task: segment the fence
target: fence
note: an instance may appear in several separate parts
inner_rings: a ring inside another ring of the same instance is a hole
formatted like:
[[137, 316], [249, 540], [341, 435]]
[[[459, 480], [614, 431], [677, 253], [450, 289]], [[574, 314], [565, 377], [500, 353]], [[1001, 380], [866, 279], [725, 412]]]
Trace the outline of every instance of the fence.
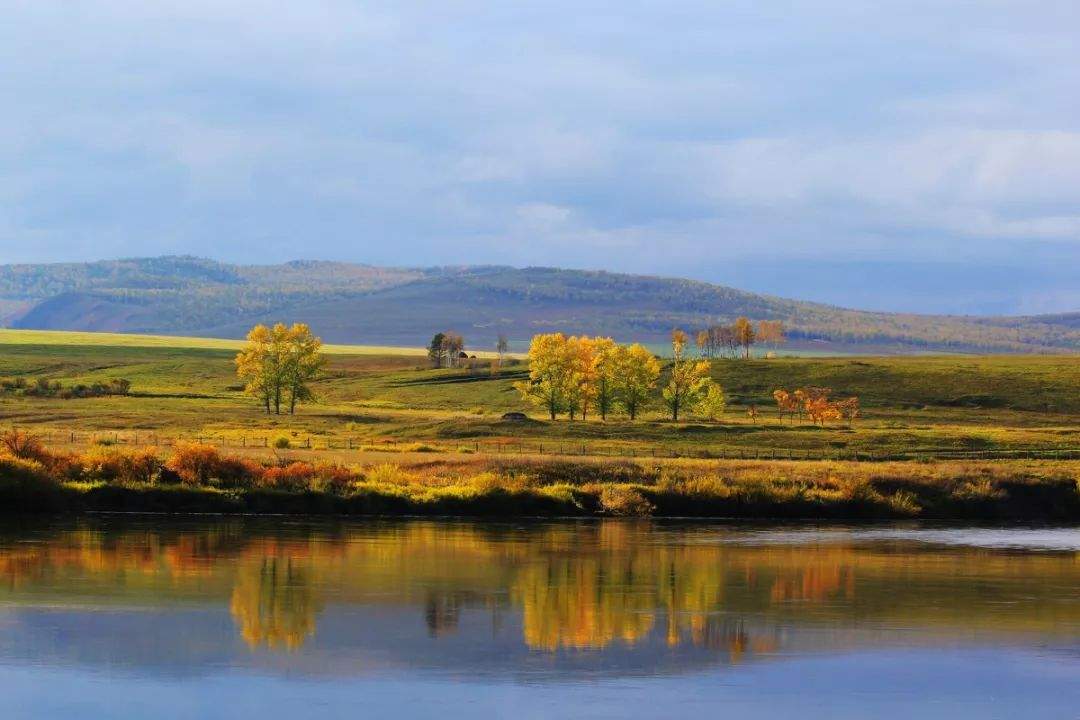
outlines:
[[[303, 437], [290, 436], [288, 449], [317, 452], [340, 451], [400, 453], [466, 452], [493, 455], [532, 455], [562, 457], [597, 457], [689, 459], [836, 461], [871, 462], [902, 461], [1029, 459], [1064, 460], [1080, 459], [1080, 448], [985, 450], [920, 449], [901, 451], [879, 451], [839, 448], [719, 447], [677, 447], [622, 445], [598, 442], [499, 440], [470, 441], [448, 446], [417, 442], [403, 442], [381, 438], [336, 437], [307, 435]], [[179, 442], [197, 442], [225, 449], [273, 449], [275, 440], [268, 435], [239, 435], [217, 434], [163, 435], [155, 432], [138, 430], [86, 431], [53, 429], [31, 431], [47, 445], [143, 445], [170, 447]]]

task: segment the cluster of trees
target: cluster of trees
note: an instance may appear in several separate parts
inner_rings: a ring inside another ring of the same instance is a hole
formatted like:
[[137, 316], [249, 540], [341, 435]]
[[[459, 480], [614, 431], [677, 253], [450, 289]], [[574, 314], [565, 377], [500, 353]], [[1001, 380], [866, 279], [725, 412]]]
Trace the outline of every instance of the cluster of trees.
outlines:
[[760, 343], [774, 348], [785, 341], [783, 326], [781, 321], [760, 320], [756, 325], [746, 317], [739, 317], [730, 325], [719, 324], [710, 326], [698, 332], [696, 336], [696, 344], [702, 356], [708, 358], [736, 358], [741, 356], [749, 359], [752, 346]]
[[289, 414], [294, 414], [298, 403], [315, 399], [310, 385], [318, 376], [325, 363], [321, 339], [314, 336], [307, 324], [299, 323], [289, 326], [279, 323], [272, 328], [259, 324], [247, 334], [247, 343], [235, 359], [238, 376], [245, 381], [245, 391], [258, 399], [268, 413], [281, 414], [282, 403], [287, 400]]
[[465, 345], [463, 337], [456, 333], [447, 331], [436, 333], [433, 337], [428, 347], [428, 357], [433, 367], [437, 368], [450, 367], [457, 367], [461, 360], [469, 359], [468, 354], [464, 351]]
[[59, 381], [40, 378], [31, 383], [24, 378], [0, 381], [0, 390], [3, 394], [33, 397], [55, 397], [63, 399], [100, 397], [108, 396], [126, 395], [130, 392], [131, 382], [125, 379], [112, 379], [106, 382], [97, 382], [89, 384], [78, 383], [65, 388]]
[[773, 396], [777, 406], [778, 415], [781, 422], [786, 414], [793, 421], [796, 416], [801, 419], [806, 418], [816, 424], [823, 425], [828, 421], [837, 421], [844, 420], [850, 423], [860, 416], [859, 398], [855, 396], [835, 401], [830, 399], [832, 389], [824, 387], [805, 387], [789, 392], [782, 388], [775, 390]]
[[[584, 419], [591, 410], [599, 414], [604, 419], [617, 408], [622, 408], [633, 421], [651, 399], [660, 379], [661, 362], [641, 344], [618, 345], [611, 338], [566, 336], [561, 333], [535, 335], [529, 349], [529, 379], [515, 384], [524, 399], [546, 410], [552, 420], [560, 413], [566, 413], [573, 419], [578, 416]], [[722, 389], [709, 378], [709, 361], [688, 359], [684, 354], [689, 337], [679, 329], [672, 334], [673, 362], [668, 382], [661, 388], [661, 398], [676, 421], [682, 412], [696, 411], [715, 420], [723, 413], [724, 399]]]

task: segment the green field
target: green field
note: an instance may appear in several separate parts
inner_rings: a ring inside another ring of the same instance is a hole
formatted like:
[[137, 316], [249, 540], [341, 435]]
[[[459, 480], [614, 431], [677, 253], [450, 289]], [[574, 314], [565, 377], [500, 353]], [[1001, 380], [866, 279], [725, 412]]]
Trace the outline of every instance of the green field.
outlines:
[[[728, 412], [721, 422], [669, 422], [657, 406], [633, 423], [618, 415], [606, 421], [547, 421], [524, 405], [511, 384], [527, 375], [524, 362], [512, 362], [493, 376], [486, 366], [472, 370], [428, 369], [420, 349], [331, 347], [325, 377], [314, 385], [319, 402], [302, 407], [296, 416], [266, 416], [243, 392], [233, 371], [234, 341], [35, 331], [1, 331], [0, 336], [0, 378], [47, 378], [67, 385], [125, 378], [132, 382], [131, 396], [75, 399], [0, 396], [0, 425], [35, 428], [40, 432], [112, 433], [119, 441], [164, 437], [212, 437], [248, 445], [286, 433], [295, 445], [336, 448], [428, 444], [429, 449], [455, 451], [510, 450], [599, 454], [743, 454], [786, 457], [829, 455], [931, 456], [1066, 453], [1080, 448], [1080, 362], [1076, 356], [910, 356], [714, 361], [714, 375], [729, 396]], [[864, 416], [852, 428], [776, 420], [771, 390], [807, 385], [830, 386], [836, 396], [859, 395]], [[529, 410], [533, 420], [518, 424], [501, 421], [503, 412]], [[748, 404], [758, 404], [761, 415], [755, 424], [745, 414]]]

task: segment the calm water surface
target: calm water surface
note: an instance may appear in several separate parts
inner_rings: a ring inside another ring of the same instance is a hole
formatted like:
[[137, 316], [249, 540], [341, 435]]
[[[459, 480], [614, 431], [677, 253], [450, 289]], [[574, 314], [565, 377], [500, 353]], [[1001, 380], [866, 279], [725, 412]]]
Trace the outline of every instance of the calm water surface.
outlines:
[[0, 528], [0, 718], [445, 718], [767, 718], [1080, 718], [1080, 529], [1008, 529], [881, 526], [858, 528], [604, 522], [505, 524], [418, 521], [316, 524], [291, 520], [176, 521], [104, 518]]

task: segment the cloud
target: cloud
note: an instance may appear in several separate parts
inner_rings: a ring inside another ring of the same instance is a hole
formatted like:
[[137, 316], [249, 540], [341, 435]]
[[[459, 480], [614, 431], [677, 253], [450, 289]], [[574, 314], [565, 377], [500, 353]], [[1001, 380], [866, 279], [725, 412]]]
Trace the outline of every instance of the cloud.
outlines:
[[1026, 263], [1033, 239], [1080, 246], [1080, 40], [1073, 3], [1039, 0], [1021, 7], [1003, 0], [971, 5], [889, 1], [868, 6], [841, 2], [726, 2], [493, 4], [314, 0], [305, 3], [102, 0], [44, 3], [21, 0], [7, 4], [0, 37], [0, 93], [10, 99], [0, 120], [0, 247], [8, 260], [48, 260], [185, 251], [236, 260], [330, 257], [389, 263], [484, 262], [544, 263], [698, 275], [729, 260], [771, 256], [924, 258], [991, 255]]

